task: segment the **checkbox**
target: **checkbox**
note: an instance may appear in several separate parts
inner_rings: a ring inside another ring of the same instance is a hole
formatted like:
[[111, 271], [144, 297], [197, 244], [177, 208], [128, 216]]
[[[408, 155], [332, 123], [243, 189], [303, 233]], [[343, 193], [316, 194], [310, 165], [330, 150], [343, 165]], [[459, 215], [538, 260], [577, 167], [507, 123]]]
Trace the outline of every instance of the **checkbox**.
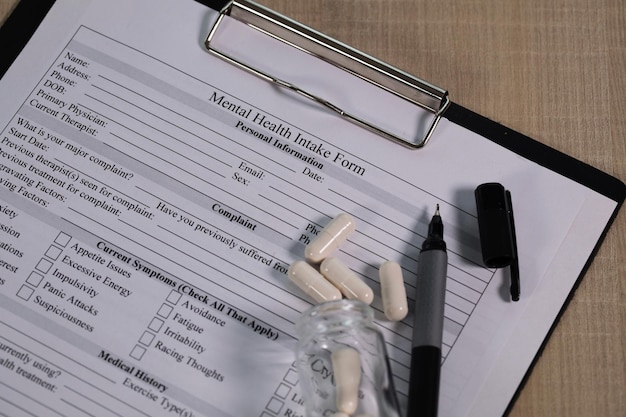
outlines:
[[164, 323], [161, 319], [154, 317], [151, 322], [148, 326], [148, 329], [153, 330], [151, 331], [159, 332]]
[[65, 248], [70, 241], [71, 240], [71, 236], [65, 233], [61, 232], [60, 232], [55, 239], [54, 242], [55, 243]]
[[150, 346], [153, 341], [155, 337], [156, 336], [152, 333], [147, 331], [145, 331], [139, 340], [140, 343], [146, 346]]
[[164, 318], [168, 318], [172, 311], [173, 311], [173, 307], [167, 304], [163, 304], [159, 309], [157, 313], [157, 315]]
[[291, 390], [291, 387], [285, 384], [282, 383], [281, 382], [275, 392], [276, 396], [282, 399], [286, 399], [289, 394]]
[[137, 360], [141, 360], [146, 351], [147, 350], [143, 347], [138, 345], [135, 345], [130, 354], [131, 357]]
[[18, 297], [26, 301], [28, 301], [34, 292], [34, 288], [33, 290], [30, 286], [22, 285], [18, 291], [17, 294]]
[[30, 274], [26, 281], [29, 284], [35, 287], [39, 286], [44, 276], [34, 271], [30, 273]]
[[265, 409], [276, 414], [280, 413], [280, 411], [284, 405], [284, 402], [272, 397], [268, 403]]
[[168, 296], [166, 300], [168, 302], [175, 305], [178, 303], [181, 298], [182, 294], [176, 291], [172, 290]]
[[53, 260], [57, 260], [59, 256], [62, 252], [62, 249], [57, 247], [53, 245], [51, 245], [48, 249], [45, 254], [45, 256]]
[[292, 369], [289, 369], [286, 374], [282, 381], [284, 381], [293, 386], [297, 385], [298, 379], [298, 375], [296, 371]]
[[45, 259], [42, 258], [38, 263], [35, 268], [37, 270], [45, 274], [48, 273], [53, 264], [49, 260]]

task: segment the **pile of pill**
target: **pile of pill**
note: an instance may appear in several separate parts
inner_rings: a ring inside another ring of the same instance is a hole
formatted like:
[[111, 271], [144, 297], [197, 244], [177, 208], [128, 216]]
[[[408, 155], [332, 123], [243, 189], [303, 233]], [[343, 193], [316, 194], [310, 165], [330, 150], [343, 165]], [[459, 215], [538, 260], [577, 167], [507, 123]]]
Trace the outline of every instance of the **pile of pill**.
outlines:
[[[359, 300], [369, 305], [374, 299], [374, 291], [338, 258], [330, 255], [338, 249], [356, 229], [353, 217], [346, 213], [341, 213], [329, 222], [319, 234], [306, 246], [304, 256], [306, 260], [298, 260], [292, 263], [288, 270], [288, 276], [297, 286], [318, 303], [338, 300], [343, 297]], [[344, 347], [331, 352], [331, 361], [336, 389], [336, 403], [337, 411], [329, 417], [350, 417], [358, 409], [358, 398], [361, 379], [361, 365], [359, 351], [350, 347]], [[386, 317], [391, 321], [399, 321], [405, 318], [408, 312], [407, 298], [401, 266], [395, 261], [386, 261], [380, 266], [379, 273], [383, 310]], [[366, 414], [360, 414], [353, 417], [372, 417]]]
[[[288, 276], [297, 286], [318, 303], [346, 298], [359, 300], [369, 305], [374, 300], [374, 291], [338, 258], [329, 256], [338, 249], [356, 229], [354, 217], [346, 213], [340, 213], [328, 223], [320, 233], [306, 246], [304, 256], [306, 260], [298, 260], [292, 263], [288, 270]], [[379, 273], [384, 314], [390, 321], [399, 321], [405, 318], [408, 312], [406, 293], [402, 271], [399, 264], [393, 261], [387, 261], [381, 265]], [[312, 266], [319, 264], [319, 270]]]

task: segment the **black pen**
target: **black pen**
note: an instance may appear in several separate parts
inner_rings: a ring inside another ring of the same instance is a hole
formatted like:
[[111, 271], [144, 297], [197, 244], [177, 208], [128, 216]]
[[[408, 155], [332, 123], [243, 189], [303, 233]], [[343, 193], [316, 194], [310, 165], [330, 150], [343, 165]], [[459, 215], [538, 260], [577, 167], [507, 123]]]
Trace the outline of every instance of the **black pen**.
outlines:
[[418, 260], [412, 348], [408, 401], [408, 412], [407, 417], [436, 417], [438, 409], [443, 328], [447, 267], [447, 258], [446, 245], [443, 239], [443, 224], [439, 212], [439, 204], [429, 226], [428, 235], [423, 244]]

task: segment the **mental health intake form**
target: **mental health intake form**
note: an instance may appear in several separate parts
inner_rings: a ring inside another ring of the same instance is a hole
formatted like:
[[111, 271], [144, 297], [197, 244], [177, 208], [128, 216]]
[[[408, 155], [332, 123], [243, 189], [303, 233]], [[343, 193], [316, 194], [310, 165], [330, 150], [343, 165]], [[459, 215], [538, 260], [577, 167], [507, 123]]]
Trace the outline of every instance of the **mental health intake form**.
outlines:
[[[217, 14], [192, 0], [108, 1], [58, 1], [0, 85], [0, 414], [12, 416], [117, 416], [302, 417], [304, 408], [294, 364], [295, 320], [313, 302], [287, 279], [288, 264], [303, 257], [304, 246], [339, 212], [349, 212], [357, 220], [357, 232], [337, 254], [374, 289], [377, 322], [384, 333], [400, 402], [406, 404], [412, 315], [399, 324], [385, 321], [381, 307], [378, 266], [389, 258], [403, 265], [408, 293], [413, 300], [417, 254], [436, 204], [440, 204], [449, 250], [441, 412], [448, 416], [466, 415], [481, 393], [518, 322], [531, 307], [532, 293], [545, 286], [546, 271], [564, 275], [555, 265], [567, 234], [577, 233], [576, 218], [586, 212], [611, 213], [615, 206], [590, 191], [443, 120], [427, 148], [413, 152], [380, 138], [209, 55], [201, 43]], [[473, 194], [476, 184], [495, 180], [503, 180], [515, 195], [524, 195], [531, 186], [537, 198], [516, 200], [521, 260], [533, 256], [533, 263], [522, 263], [523, 299], [513, 306], [503, 295], [504, 277], [481, 266]], [[513, 392], [526, 369], [522, 363], [503, 384]], [[540, 324], [536, 335], [527, 337], [540, 342], [544, 335]], [[604, 224], [584, 226], [599, 235]], [[535, 355], [531, 347], [516, 358]]]

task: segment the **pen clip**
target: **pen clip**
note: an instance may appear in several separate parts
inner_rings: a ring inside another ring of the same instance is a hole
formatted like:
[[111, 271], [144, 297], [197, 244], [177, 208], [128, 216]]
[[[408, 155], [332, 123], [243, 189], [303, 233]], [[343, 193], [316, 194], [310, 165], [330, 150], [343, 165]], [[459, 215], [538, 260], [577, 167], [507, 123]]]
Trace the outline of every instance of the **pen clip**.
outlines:
[[510, 266], [509, 265], [511, 278], [510, 289], [510, 293], [513, 301], [519, 301], [520, 293], [520, 276], [516, 234], [514, 217], [512, 199], [510, 191], [506, 189], [506, 194], [507, 210], [509, 217], [513, 250], [513, 257]]

